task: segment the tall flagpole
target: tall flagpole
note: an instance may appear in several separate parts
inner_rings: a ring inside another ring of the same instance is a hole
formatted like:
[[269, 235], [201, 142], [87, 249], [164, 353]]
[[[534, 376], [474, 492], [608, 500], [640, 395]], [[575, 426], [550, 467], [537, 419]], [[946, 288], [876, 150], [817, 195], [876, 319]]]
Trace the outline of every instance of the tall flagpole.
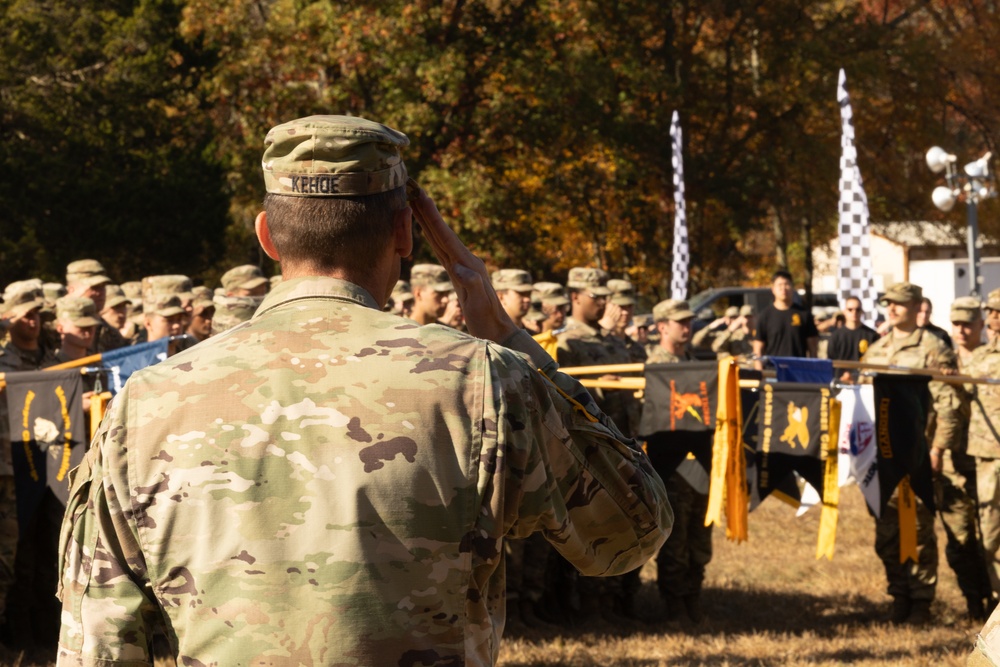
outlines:
[[678, 111], [673, 111], [670, 133], [672, 148], [672, 158], [674, 193], [675, 204], [673, 258], [671, 286], [671, 298], [677, 300], [686, 300], [688, 279], [689, 251], [683, 173], [682, 144], [682, 131], [680, 126]]
[[876, 298], [870, 249], [869, 207], [857, 161], [857, 152], [854, 141], [855, 135], [852, 120], [852, 110], [846, 87], [846, 76], [842, 68], [839, 73], [837, 97], [842, 119], [842, 153], [840, 161], [839, 239], [840, 243], [839, 266], [839, 297], [842, 308], [849, 296], [861, 299], [862, 321], [869, 326], [874, 326], [876, 311]]

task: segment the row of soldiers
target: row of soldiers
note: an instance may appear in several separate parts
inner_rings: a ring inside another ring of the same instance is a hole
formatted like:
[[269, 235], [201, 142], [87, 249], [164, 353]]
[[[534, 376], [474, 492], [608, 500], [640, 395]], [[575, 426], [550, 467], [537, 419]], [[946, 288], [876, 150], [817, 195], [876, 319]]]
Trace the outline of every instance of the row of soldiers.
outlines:
[[[168, 354], [180, 351], [251, 318], [270, 287], [281, 278], [267, 279], [258, 267], [250, 265], [235, 267], [223, 275], [220, 288], [197, 287], [184, 275], [157, 275], [116, 286], [101, 263], [90, 258], [69, 263], [64, 284], [31, 279], [12, 283], [4, 289], [0, 306], [0, 374], [40, 370], [79, 361], [87, 357], [131, 345], [169, 338]], [[64, 505], [48, 490], [25, 526], [18, 523], [14, 476], [6, 401], [0, 395], [0, 616], [4, 643], [53, 648], [57, 637], [60, 611], [56, 597], [58, 536]], [[84, 413], [87, 418], [97, 376], [85, 375]]]
[[[669, 300], [656, 304], [649, 322], [636, 321], [636, 295], [630, 282], [611, 279], [601, 269], [571, 268], [565, 289], [557, 283], [533, 283], [528, 271], [508, 269], [493, 273], [493, 285], [510, 318], [534, 334], [563, 367], [632, 363], [671, 363], [696, 360], [691, 350], [699, 348], [751, 362], [756, 334], [753, 307], [732, 308], [692, 336], [695, 315], [686, 302]], [[933, 405], [927, 437], [939, 508], [948, 539], [945, 554], [958, 579], [971, 618], [982, 619], [994, 607], [1000, 587], [1000, 438], [989, 417], [1000, 408], [1000, 393], [991, 385], [961, 385], [931, 382]], [[934, 369], [992, 377], [1000, 370], [1000, 290], [991, 293], [985, 304], [973, 297], [959, 298], [950, 310], [952, 336], [928, 323], [929, 305], [918, 286], [903, 283], [889, 287], [881, 302], [887, 317], [885, 332], [861, 331], [860, 299], [848, 299], [846, 325], [835, 337], [855, 342], [851, 357], [875, 364]], [[665, 480], [675, 514], [674, 532], [657, 559], [657, 583], [667, 620], [697, 623], [703, 618], [700, 597], [705, 568], [711, 558], [711, 529], [704, 526], [710, 464], [709, 442], [678, 443], [676, 434], [668, 447], [649, 442], [648, 453]], [[510, 606], [518, 621], [533, 626], [596, 612], [615, 618], [635, 616], [634, 597], [639, 581], [634, 573], [612, 582], [578, 582], [567, 596], [564, 582], [573, 575], [559, 570], [542, 539], [509, 544], [511, 573], [508, 579]], [[937, 552], [932, 517], [924, 506], [918, 506], [918, 561], [899, 564], [899, 530], [894, 498], [888, 511], [876, 523], [876, 549], [885, 566], [892, 605], [888, 620], [916, 624], [928, 622], [937, 579]], [[446, 324], [461, 327], [461, 320], [447, 317], [447, 294], [452, 288], [442, 267], [416, 266], [410, 282], [397, 285], [394, 304], [397, 311], [422, 323], [433, 323], [433, 311]], [[594, 389], [595, 399], [625, 433], [636, 437], [642, 404], [631, 391]], [[438, 312], [417, 305], [428, 302], [427, 289], [436, 293]], [[678, 463], [670, 451], [679, 447], [693, 454]], [[647, 342], [646, 327], [654, 328], [655, 343]]]

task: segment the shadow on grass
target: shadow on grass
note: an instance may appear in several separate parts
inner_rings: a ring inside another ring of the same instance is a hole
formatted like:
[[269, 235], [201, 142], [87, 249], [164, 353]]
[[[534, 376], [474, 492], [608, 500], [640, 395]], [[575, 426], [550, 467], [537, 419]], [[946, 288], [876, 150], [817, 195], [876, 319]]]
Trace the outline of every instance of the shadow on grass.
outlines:
[[[637, 597], [637, 608], [641, 620], [635, 621], [601, 619], [542, 628], [509, 627], [504, 637], [519, 637], [530, 640], [546, 640], [558, 637], [591, 635], [624, 638], [638, 635], [683, 634], [698, 636], [774, 634], [797, 636], [807, 634], [821, 638], [831, 638], [876, 625], [887, 625], [889, 598], [882, 604], [862, 595], [848, 592], [832, 595], [820, 595], [797, 591], [782, 592], [762, 590], [707, 588], [701, 597], [705, 620], [699, 625], [671, 623], [662, 620], [663, 609], [654, 585], [645, 584]], [[934, 608], [939, 619], [953, 614], [939, 601]], [[850, 656], [845, 654], [844, 661], [850, 662]], [[828, 659], [839, 659], [835, 654]]]

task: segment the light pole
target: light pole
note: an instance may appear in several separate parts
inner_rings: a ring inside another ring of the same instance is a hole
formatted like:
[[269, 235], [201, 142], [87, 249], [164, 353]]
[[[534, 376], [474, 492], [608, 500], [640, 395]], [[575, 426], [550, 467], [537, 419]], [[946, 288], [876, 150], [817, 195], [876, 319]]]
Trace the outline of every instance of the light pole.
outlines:
[[978, 245], [978, 217], [977, 208], [980, 201], [996, 195], [995, 179], [989, 168], [989, 162], [993, 154], [989, 151], [981, 158], [964, 166], [963, 173], [959, 173], [956, 164], [956, 156], [936, 146], [927, 151], [926, 158], [927, 164], [934, 173], [945, 172], [947, 186], [936, 187], [932, 194], [932, 200], [936, 207], [945, 212], [950, 211], [958, 200], [964, 197], [967, 211], [967, 241], [970, 266], [970, 296], [981, 296], [980, 258]]

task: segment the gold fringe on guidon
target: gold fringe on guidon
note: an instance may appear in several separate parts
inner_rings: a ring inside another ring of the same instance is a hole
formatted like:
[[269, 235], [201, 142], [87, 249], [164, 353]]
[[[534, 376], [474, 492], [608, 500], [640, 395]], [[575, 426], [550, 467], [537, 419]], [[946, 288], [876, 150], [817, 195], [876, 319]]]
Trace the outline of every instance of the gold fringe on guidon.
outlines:
[[742, 443], [742, 409], [739, 386], [739, 369], [734, 359], [730, 358], [719, 361], [719, 396], [714, 441], [708, 505], [704, 525], [720, 524], [724, 507], [726, 519], [726, 537], [739, 542], [746, 541], [748, 536], [748, 504], [745, 455]]
[[824, 483], [819, 533], [817, 543], [816, 559], [825, 557], [829, 560], [833, 559], [839, 510], [838, 450], [841, 413], [841, 402], [831, 397], [827, 429], [828, 437], [822, 453], [824, 464]]

